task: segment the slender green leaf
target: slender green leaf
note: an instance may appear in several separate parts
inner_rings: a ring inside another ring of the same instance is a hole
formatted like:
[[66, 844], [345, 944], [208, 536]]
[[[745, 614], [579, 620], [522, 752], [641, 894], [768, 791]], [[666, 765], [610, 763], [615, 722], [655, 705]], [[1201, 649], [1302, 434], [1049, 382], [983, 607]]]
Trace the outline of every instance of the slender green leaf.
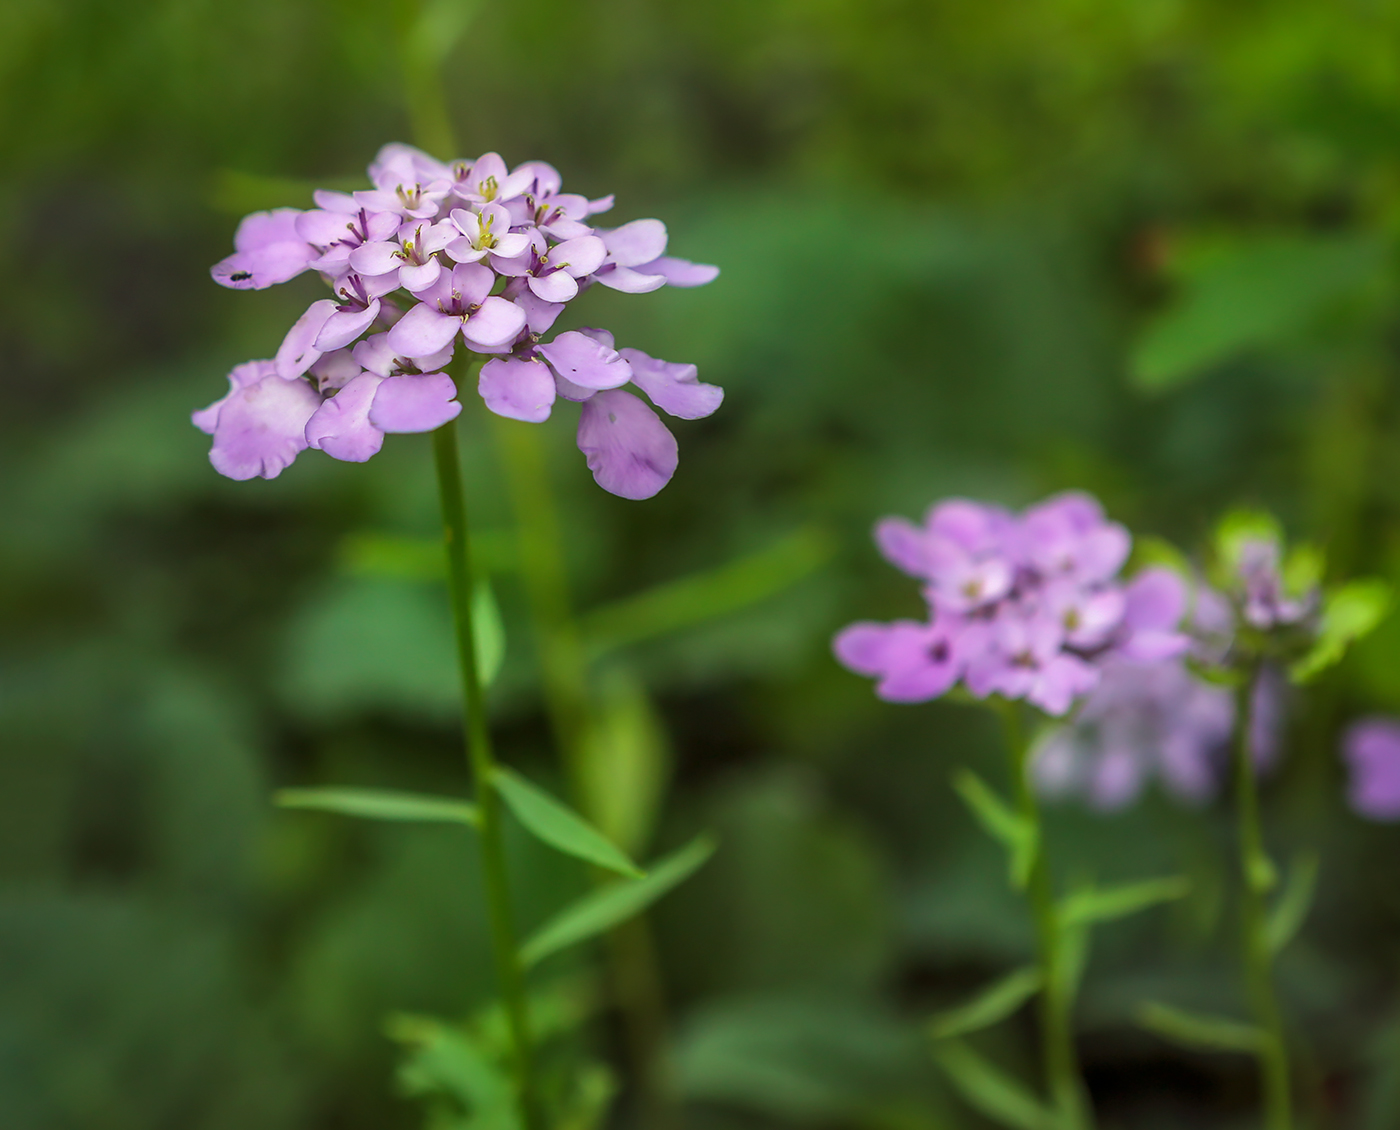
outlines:
[[581, 808], [607, 837], [630, 854], [646, 851], [658, 815], [670, 773], [671, 753], [666, 730], [639, 676], [623, 665], [611, 665], [596, 681], [593, 714], [583, 736], [577, 770]]
[[686, 628], [735, 612], [783, 591], [824, 564], [833, 554], [833, 541], [824, 531], [808, 528], [789, 535], [763, 550], [710, 570], [678, 579], [598, 609], [584, 617], [581, 625], [587, 647], [594, 655]]
[[[348, 534], [338, 546], [338, 563], [343, 571], [352, 575], [403, 580], [441, 580], [446, 575], [446, 559], [441, 536], [420, 537], [368, 530]], [[514, 532], [503, 530], [486, 530], [471, 533], [470, 546], [474, 565], [483, 572], [499, 572], [513, 568], [517, 561]]]
[[969, 770], [962, 770], [954, 777], [954, 786], [984, 830], [1003, 844], [1009, 853], [1011, 883], [1018, 889], [1025, 888], [1038, 850], [1038, 835], [1035, 825], [1012, 809], [994, 790]]
[[493, 785], [523, 826], [541, 841], [564, 853], [630, 877], [641, 877], [644, 873], [614, 844], [585, 820], [552, 796], [505, 767], [497, 767], [493, 777]]
[[1091, 886], [1072, 893], [1062, 901], [1060, 910], [1061, 920], [1065, 925], [1088, 924], [1122, 918], [1159, 904], [1184, 897], [1189, 889], [1189, 883], [1184, 877], [1168, 877], [1099, 888]]
[[1304, 852], [1295, 857], [1282, 892], [1270, 913], [1266, 929], [1269, 946], [1273, 953], [1281, 951], [1294, 938], [1306, 919], [1314, 898], [1319, 870], [1319, 858], [1315, 852]]
[[1372, 578], [1353, 581], [1328, 593], [1325, 598], [1317, 641], [1309, 652], [1290, 668], [1290, 676], [1296, 682], [1305, 682], [1339, 661], [1352, 643], [1370, 633], [1389, 612], [1393, 598], [1393, 588], [1383, 580]]
[[1142, 1004], [1136, 1017], [1141, 1026], [1183, 1046], [1200, 1050], [1254, 1053], [1259, 1049], [1264, 1039], [1264, 1033], [1254, 1025], [1233, 1020], [1194, 1013], [1156, 1002]]
[[929, 1033], [935, 1039], [944, 1039], [962, 1035], [992, 1026], [1014, 1013], [1042, 987], [1042, 977], [1036, 967], [1026, 967], [1015, 971], [990, 986], [964, 1005], [936, 1014], [929, 1024]]
[[475, 654], [479, 676], [483, 686], [491, 686], [504, 663], [506, 643], [504, 623], [490, 583], [484, 577], [475, 584], [473, 591], [472, 610]]
[[709, 837], [701, 835], [681, 849], [655, 864], [644, 878], [612, 883], [594, 890], [557, 914], [526, 940], [520, 951], [520, 959], [525, 966], [532, 966], [551, 954], [600, 934], [636, 915], [687, 878], [710, 858], [716, 846]]
[[1060, 949], [1058, 962], [1052, 973], [1052, 978], [1064, 999], [1073, 1000], [1077, 995], [1089, 957], [1091, 934], [1089, 927], [1084, 923], [1068, 924], [1061, 922], [1059, 926], [1060, 934]]
[[1273, 236], [1220, 249], [1187, 265], [1183, 298], [1151, 322], [1132, 361], [1133, 378], [1141, 388], [1161, 391], [1182, 384], [1211, 366], [1250, 348], [1273, 346], [1296, 337], [1326, 311], [1368, 285], [1385, 265], [1385, 248], [1378, 240], [1345, 236]]
[[975, 1052], [959, 1039], [935, 1042], [933, 1049], [934, 1058], [967, 1103], [986, 1117], [1015, 1130], [1055, 1130], [1057, 1119], [1027, 1088]]
[[321, 811], [356, 817], [383, 821], [449, 823], [475, 825], [480, 821], [476, 804], [451, 798], [389, 790], [343, 787], [282, 789], [274, 795], [274, 803], [280, 807]]

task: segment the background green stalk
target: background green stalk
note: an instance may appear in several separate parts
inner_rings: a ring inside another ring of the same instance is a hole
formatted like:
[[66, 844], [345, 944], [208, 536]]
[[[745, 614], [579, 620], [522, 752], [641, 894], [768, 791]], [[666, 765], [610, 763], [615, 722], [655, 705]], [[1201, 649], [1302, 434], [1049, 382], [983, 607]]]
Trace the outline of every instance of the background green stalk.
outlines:
[[[526, 593], [540, 665], [546, 710], [577, 807], [591, 820], [597, 820], [587, 762], [587, 737], [595, 723], [589, 695], [589, 664], [570, 598], [563, 537], [549, 474], [547, 455], [536, 426], [493, 417], [517, 526], [520, 572]], [[607, 942], [613, 996], [623, 1016], [628, 1056], [637, 1093], [640, 1124], [659, 1130], [675, 1122], [674, 1104], [663, 1074], [661, 1052], [666, 1030], [664, 991], [652, 937], [645, 915], [638, 915], [609, 932]]]
[[[447, 582], [451, 600], [462, 683], [467, 752], [479, 814], [479, 842], [494, 957], [512, 1043], [512, 1064], [522, 1126], [527, 1130], [538, 1130], [532, 1074], [532, 1053], [522, 972], [519, 961], [503, 847], [499, 800], [492, 782], [495, 766], [477, 662], [472, 614], [474, 583], [469, 551], [468, 530], [454, 420], [433, 431], [433, 447], [438, 480], [448, 564]], [[469, 388], [479, 362], [471, 359], [458, 367], [458, 386]]]
[[1029, 770], [1030, 746], [1017, 702], [1000, 701], [1019, 813], [1034, 835], [1034, 855], [1026, 881], [1026, 893], [1032, 910], [1037, 942], [1037, 962], [1042, 980], [1039, 1002], [1044, 1076], [1051, 1100], [1063, 1130], [1088, 1130], [1093, 1125], [1092, 1110], [1082, 1081], [1074, 1039], [1072, 1020], [1074, 982], [1055, 898], [1040, 812]]
[[1259, 675], [1258, 665], [1251, 665], [1237, 693], [1237, 728], [1235, 744], [1235, 785], [1242, 887], [1243, 956], [1247, 993], [1260, 1033], [1258, 1056], [1261, 1071], [1266, 1130], [1292, 1130], [1290, 1069], [1282, 1019], [1272, 980], [1272, 949], [1268, 934], [1266, 895], [1275, 883], [1274, 870], [1263, 848], [1255, 773], [1250, 740], [1252, 721], [1253, 690]]

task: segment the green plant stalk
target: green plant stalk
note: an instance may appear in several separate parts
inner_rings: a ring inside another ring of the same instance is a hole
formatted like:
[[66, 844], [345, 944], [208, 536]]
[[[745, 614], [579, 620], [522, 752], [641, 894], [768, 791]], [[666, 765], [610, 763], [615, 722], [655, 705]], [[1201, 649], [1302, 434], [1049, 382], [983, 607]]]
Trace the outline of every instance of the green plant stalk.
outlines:
[[1067, 957], [1043, 834], [1042, 822], [1029, 767], [1030, 746], [1017, 702], [1004, 701], [1000, 703], [1020, 815], [1033, 827], [1037, 845], [1026, 888], [1034, 922], [1037, 942], [1037, 962], [1042, 980], [1039, 1002], [1043, 1065], [1046, 1084], [1061, 1130], [1089, 1130], [1093, 1125], [1092, 1109], [1082, 1080], [1073, 1034], [1073, 980], [1066, 966]]
[[[448, 580], [462, 683], [467, 753], [479, 814], [479, 844], [495, 964], [512, 1043], [512, 1066], [523, 1128], [538, 1130], [532, 1072], [532, 1044], [529, 1030], [523, 976], [519, 961], [502, 834], [500, 803], [492, 782], [495, 764], [476, 657], [473, 612], [474, 579], [470, 559], [467, 519], [454, 419], [434, 431], [432, 440], [439, 488], [448, 565]], [[470, 388], [477, 362], [468, 361], [458, 373], [458, 388]]]
[[[546, 711], [576, 803], [588, 818], [594, 816], [589, 803], [585, 741], [592, 723], [589, 690], [589, 664], [571, 605], [563, 539], [545, 452], [537, 426], [492, 416], [516, 520], [521, 577], [526, 593], [540, 663]], [[623, 1014], [626, 1043], [645, 1125], [659, 1129], [674, 1124], [674, 1109], [659, 1053], [666, 1031], [665, 997], [652, 935], [644, 914], [609, 931], [607, 946], [614, 997]]]
[[1271, 949], [1268, 937], [1266, 895], [1275, 882], [1273, 869], [1263, 847], [1255, 771], [1250, 745], [1253, 693], [1258, 676], [1258, 666], [1251, 666], [1237, 692], [1235, 751], [1235, 787], [1242, 889], [1243, 960], [1248, 998], [1262, 1036], [1258, 1057], [1261, 1072], [1265, 1114], [1264, 1124], [1267, 1130], [1292, 1130], [1292, 1096], [1289, 1061], [1281, 1013], [1273, 986]]

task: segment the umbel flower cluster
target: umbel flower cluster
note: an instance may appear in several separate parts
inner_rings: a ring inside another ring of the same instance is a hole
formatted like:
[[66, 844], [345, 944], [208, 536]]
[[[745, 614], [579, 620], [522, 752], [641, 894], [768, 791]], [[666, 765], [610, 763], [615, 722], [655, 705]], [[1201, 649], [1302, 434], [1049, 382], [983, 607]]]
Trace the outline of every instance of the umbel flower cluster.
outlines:
[[927, 620], [853, 624], [838, 635], [833, 646], [840, 661], [856, 672], [878, 678], [877, 693], [890, 701], [921, 701], [940, 696], [959, 683], [977, 699], [994, 694], [1029, 701], [1051, 715], [1064, 715], [1079, 697], [1096, 687], [1112, 660], [1156, 662], [1182, 655], [1190, 640], [1176, 629], [1186, 609], [1186, 588], [1176, 573], [1160, 568], [1145, 569], [1127, 584], [1119, 576], [1131, 548], [1131, 537], [1121, 525], [1107, 521], [1098, 503], [1086, 494], [1066, 492], [1016, 515], [1000, 508], [962, 500], [943, 501], [931, 508], [922, 527], [894, 517], [877, 524], [876, 541], [889, 562], [925, 583]]
[[719, 269], [666, 256], [667, 230], [658, 219], [637, 220], [615, 228], [595, 227], [593, 217], [612, 208], [612, 196], [594, 200], [563, 192], [559, 172], [535, 160], [509, 170], [497, 153], [445, 164], [412, 147], [392, 143], [381, 150], [367, 171], [374, 188], [348, 193], [317, 190], [313, 210], [282, 209], [248, 215], [237, 228], [234, 253], [211, 269], [215, 281], [234, 289], [262, 289], [316, 270], [333, 294], [313, 303], [291, 328], [273, 359], [248, 362], [232, 370], [228, 394], [192, 418], [213, 439], [211, 462], [230, 478], [275, 477], [309, 446], [340, 460], [363, 462], [380, 450], [386, 433], [425, 432], [459, 415], [458, 388], [445, 370], [459, 346], [486, 357], [477, 389], [491, 412], [532, 423], [548, 419], [557, 398], [581, 403], [577, 442], [600, 486], [632, 500], [651, 497], [669, 481], [679, 460], [675, 439], [650, 406], [623, 386], [632, 385], [666, 413], [686, 420], [709, 416], [722, 402], [722, 389], [698, 382], [696, 366], [664, 362], [633, 349], [616, 350], [611, 333], [595, 329], [567, 330], [544, 341], [569, 301], [595, 282], [628, 294], [709, 283]]

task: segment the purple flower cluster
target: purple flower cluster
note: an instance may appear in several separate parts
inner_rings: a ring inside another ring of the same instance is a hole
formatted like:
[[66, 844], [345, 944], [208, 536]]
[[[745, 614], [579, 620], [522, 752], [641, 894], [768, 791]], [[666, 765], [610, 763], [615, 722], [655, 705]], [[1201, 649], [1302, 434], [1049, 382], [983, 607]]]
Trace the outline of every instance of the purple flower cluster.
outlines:
[[379, 451], [386, 433], [429, 432], [460, 413], [455, 382], [444, 372], [457, 345], [491, 358], [481, 367], [478, 390], [491, 412], [532, 423], [547, 419], [557, 397], [582, 403], [577, 442], [600, 486], [632, 500], [653, 496], [670, 480], [679, 460], [675, 439], [650, 406], [623, 387], [631, 383], [667, 414], [688, 420], [710, 415], [722, 402], [722, 389], [698, 382], [695, 365], [667, 363], [633, 349], [616, 350], [610, 333], [594, 329], [567, 330], [543, 342], [569, 300], [594, 283], [629, 293], [708, 284], [719, 269], [666, 256], [667, 231], [658, 219], [637, 220], [612, 229], [593, 226], [592, 217], [613, 207], [612, 196], [596, 200], [562, 192], [559, 172], [538, 160], [509, 169], [496, 153], [444, 164], [409, 146], [390, 143], [368, 168], [373, 189], [349, 193], [317, 191], [313, 210], [282, 209], [246, 216], [235, 235], [235, 252], [211, 269], [216, 282], [237, 289], [263, 289], [314, 269], [329, 284], [333, 297], [313, 302], [288, 333], [273, 360], [248, 362], [231, 372], [228, 395], [192, 416], [196, 425], [214, 437], [210, 458], [218, 472], [235, 479], [273, 478], [309, 446], [340, 460], [363, 462]]
[[997, 507], [961, 500], [944, 501], [931, 508], [922, 527], [893, 517], [878, 524], [875, 538], [888, 561], [923, 582], [929, 613], [926, 620], [851, 624], [833, 642], [836, 655], [849, 669], [878, 679], [877, 694], [890, 701], [912, 702], [936, 698], [960, 683], [978, 699], [994, 694], [1029, 701], [1051, 715], [1061, 715], [1099, 683], [1106, 665], [1116, 658], [1150, 663], [1182, 655], [1190, 641], [1176, 629], [1186, 607], [1186, 588], [1176, 574], [1164, 569], [1146, 569], [1125, 585], [1119, 576], [1132, 542], [1124, 527], [1106, 520], [1099, 504], [1086, 494], [1066, 492], [1016, 515]]

